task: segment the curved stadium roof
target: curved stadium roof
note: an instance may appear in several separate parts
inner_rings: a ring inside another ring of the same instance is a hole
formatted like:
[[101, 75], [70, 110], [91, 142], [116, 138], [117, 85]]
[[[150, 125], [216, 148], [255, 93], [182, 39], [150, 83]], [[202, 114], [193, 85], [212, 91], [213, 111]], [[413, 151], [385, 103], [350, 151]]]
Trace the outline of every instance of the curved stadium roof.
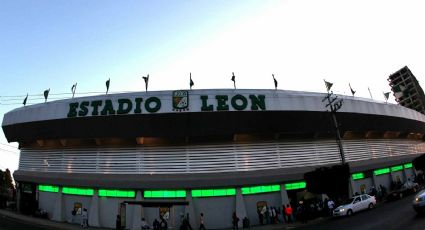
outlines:
[[[145, 92], [114, 94], [75, 98], [55, 101], [18, 108], [5, 114], [2, 125], [5, 135], [9, 142], [16, 141], [32, 141], [42, 139], [103, 138], [164, 137], [198, 137], [231, 135], [239, 133], [253, 134], [286, 133], [304, 133], [314, 135], [318, 133], [330, 133], [333, 129], [326, 107], [326, 102], [322, 101], [326, 94], [299, 91], [244, 89], [211, 89], [207, 90], [192, 90]], [[374, 101], [369, 99], [337, 95], [345, 101], [337, 116], [343, 132], [348, 131], [360, 132], [371, 131], [383, 132], [388, 131], [407, 133], [425, 133], [425, 115], [398, 105]]]

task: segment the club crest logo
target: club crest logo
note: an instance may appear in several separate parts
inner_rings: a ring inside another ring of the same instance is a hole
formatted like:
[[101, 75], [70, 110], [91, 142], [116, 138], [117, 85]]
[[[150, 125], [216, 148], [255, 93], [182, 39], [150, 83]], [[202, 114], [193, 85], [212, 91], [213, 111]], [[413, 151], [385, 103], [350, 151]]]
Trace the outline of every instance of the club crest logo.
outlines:
[[172, 94], [172, 100], [173, 110], [176, 111], [185, 111], [189, 110], [189, 94], [187, 90], [180, 90], [176, 91], [173, 91]]

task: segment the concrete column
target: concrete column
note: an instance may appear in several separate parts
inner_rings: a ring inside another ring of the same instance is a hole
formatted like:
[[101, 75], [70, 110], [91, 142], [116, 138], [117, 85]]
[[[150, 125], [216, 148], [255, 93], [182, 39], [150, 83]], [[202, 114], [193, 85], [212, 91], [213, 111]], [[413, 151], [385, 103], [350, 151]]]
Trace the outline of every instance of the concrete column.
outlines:
[[280, 193], [281, 197], [282, 205], [286, 207], [286, 204], [290, 204], [290, 200], [289, 200], [287, 192], [284, 184], [279, 185], [281, 186]]
[[[350, 173], [350, 177], [349, 181], [350, 179], [349, 188], [349, 197], [350, 197], [354, 196], [355, 192], [355, 183]], [[367, 194], [367, 191], [366, 192]]]
[[[133, 205], [132, 220], [130, 227], [131, 230], [140, 230], [141, 226], [142, 209], [141, 205]], [[142, 197], [141, 192], [142, 191], [138, 190], [136, 196], [136, 201], [142, 201]]]
[[247, 217], [246, 209], [244, 199], [241, 190], [241, 188], [237, 188], [236, 191], [236, 214], [240, 220], [238, 224], [239, 227], [242, 227], [243, 221], [244, 218]]
[[98, 189], [94, 190], [94, 193], [91, 199], [90, 208], [88, 214], [88, 222], [89, 226], [98, 227], [100, 227], [100, 223], [99, 206], [99, 202]]
[[373, 171], [372, 173], [372, 181], [375, 188], [378, 189], [379, 188], [379, 184], [377, 182], [377, 177], [374, 173]]
[[189, 205], [187, 206], [185, 206], [185, 215], [189, 214], [189, 222], [192, 228], [196, 229], [199, 225], [198, 220], [200, 214], [195, 213], [195, 210], [193, 201], [192, 197], [191, 190], [186, 190], [186, 199], [189, 203]]
[[[145, 220], [149, 225], [149, 223], [153, 223], [153, 219], [151, 222], [147, 217], [145, 212], [145, 208], [144, 207], [140, 205], [141, 209], [141, 217], [146, 219]], [[141, 198], [140, 200], [143, 201], [145, 200], [142, 195], [142, 191], [140, 191], [141, 195], [140, 194]]]
[[64, 217], [64, 213], [65, 215], [63, 208], [64, 210], [63, 200], [62, 189], [61, 187], [56, 195], [53, 211], [52, 218], [52, 220], [60, 222], [63, 222], [65, 218]]

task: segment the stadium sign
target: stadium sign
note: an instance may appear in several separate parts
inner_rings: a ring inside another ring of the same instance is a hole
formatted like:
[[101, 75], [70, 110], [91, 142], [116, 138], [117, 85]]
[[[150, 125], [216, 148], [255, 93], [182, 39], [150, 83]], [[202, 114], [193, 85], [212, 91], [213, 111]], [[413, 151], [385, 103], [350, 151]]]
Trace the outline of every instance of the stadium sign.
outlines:
[[[172, 106], [166, 111], [162, 111], [160, 112], [185, 111], [192, 110], [196, 112], [213, 111], [237, 111], [250, 110], [254, 111], [259, 110], [266, 110], [265, 95], [245, 95], [238, 94], [230, 96], [228, 95], [216, 95], [211, 97], [211, 95], [200, 95], [198, 100], [191, 99], [193, 105], [189, 108], [189, 92], [184, 90], [173, 91], [172, 96]], [[120, 115], [131, 114], [140, 114], [144, 111], [151, 113], [157, 113], [161, 108], [163, 104], [159, 97], [149, 97], [145, 99], [141, 97], [130, 98], [132, 99], [127, 98], [96, 100], [75, 102], [69, 103], [69, 110], [67, 116], [69, 118], [77, 117], [96, 116]]]

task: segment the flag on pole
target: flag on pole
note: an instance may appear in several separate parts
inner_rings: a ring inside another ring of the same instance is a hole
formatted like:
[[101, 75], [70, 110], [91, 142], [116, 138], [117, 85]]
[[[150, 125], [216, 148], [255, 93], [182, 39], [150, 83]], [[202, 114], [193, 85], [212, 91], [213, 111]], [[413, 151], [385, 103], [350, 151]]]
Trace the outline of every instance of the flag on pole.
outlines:
[[407, 96], [408, 94], [407, 90], [405, 89], [407, 88], [401, 85], [395, 85], [397, 86], [393, 86], [392, 89], [394, 93], [394, 96], [398, 99], [404, 96]]
[[45, 89], [44, 94], [45, 102], [47, 102], [47, 99], [49, 94], [50, 88], [46, 90]]
[[234, 72], [232, 72], [232, 76], [231, 81], [235, 82], [234, 83], [234, 89], [236, 89], [235, 77]]
[[328, 82], [325, 80], [324, 80], [327, 91], [328, 91], [328, 93], [333, 85], [333, 83]]
[[73, 98], [74, 98], [75, 90], [76, 92], [77, 83], [76, 83], [71, 87], [72, 97]]
[[191, 91], [193, 84], [194, 86], [194, 83], [191, 77], [191, 72], [190, 74], [190, 89]]
[[28, 92], [23, 102], [23, 105], [26, 106], [28, 96]]
[[354, 96], [356, 92], [356, 91], [353, 90], [350, 83], [349, 84], [350, 90], [352, 94], [353, 98]]
[[273, 80], [274, 80], [275, 90], [277, 90], [278, 83], [274, 76], [274, 74], [272, 74]]
[[144, 79], [145, 85], [145, 87], [146, 93], [148, 88], [149, 74], [146, 76], [141, 77]]
[[382, 94], [384, 95], [386, 102], [388, 100], [390, 93], [391, 92], [387, 92]]
[[110, 83], [110, 77], [106, 82], [106, 94], [108, 94]]

